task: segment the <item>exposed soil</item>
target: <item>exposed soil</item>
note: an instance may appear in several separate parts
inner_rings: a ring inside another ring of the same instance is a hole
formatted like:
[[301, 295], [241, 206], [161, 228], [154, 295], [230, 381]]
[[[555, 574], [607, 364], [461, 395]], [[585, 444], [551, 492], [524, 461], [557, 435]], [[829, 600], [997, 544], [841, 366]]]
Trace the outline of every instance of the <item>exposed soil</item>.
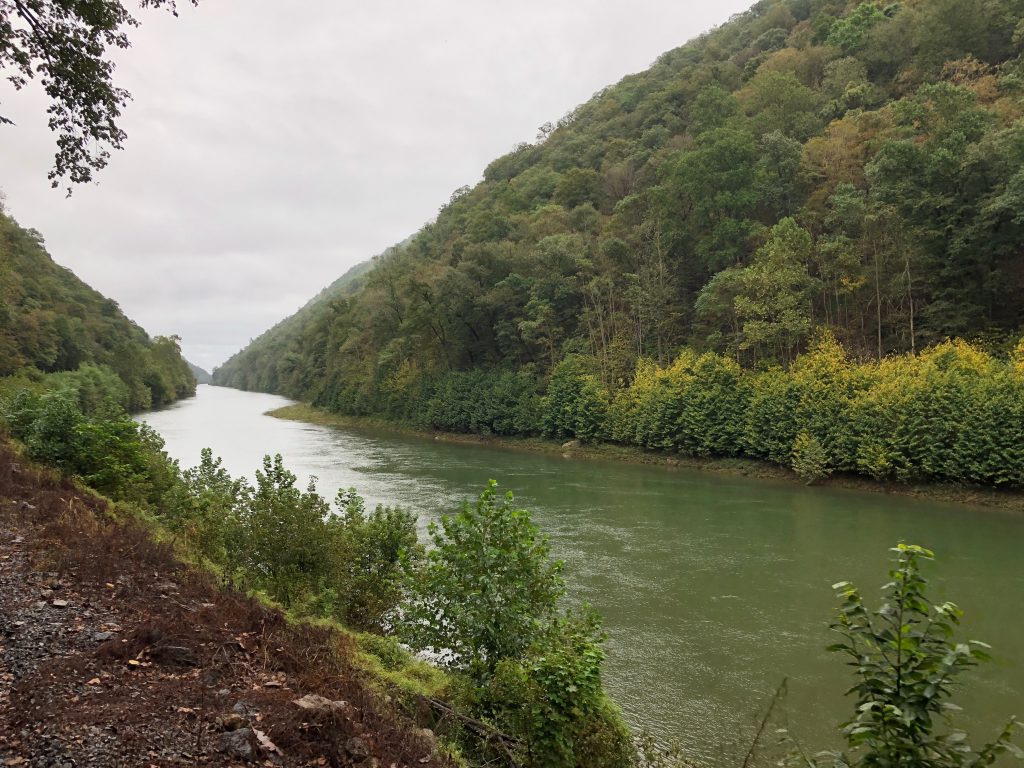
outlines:
[[448, 765], [435, 753], [432, 733], [419, 729], [369, 686], [351, 664], [351, 641], [338, 631], [288, 623], [282, 615], [241, 594], [218, 588], [209, 576], [179, 563], [169, 545], [157, 543], [139, 522], [113, 522], [106, 502], [22, 461], [0, 437], [0, 766], [49, 767], [215, 765], [414, 767]]

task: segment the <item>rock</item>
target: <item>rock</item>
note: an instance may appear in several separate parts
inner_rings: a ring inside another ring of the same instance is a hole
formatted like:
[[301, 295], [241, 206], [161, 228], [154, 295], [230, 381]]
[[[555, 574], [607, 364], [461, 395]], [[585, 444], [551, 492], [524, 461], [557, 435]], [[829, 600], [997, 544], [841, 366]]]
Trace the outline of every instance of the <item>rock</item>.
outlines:
[[19, 508], [23, 510], [30, 511], [35, 510], [36, 506], [24, 500], [20, 502]]
[[113, 632], [106, 631], [102, 632], [97, 632], [93, 634], [92, 639], [95, 642], [100, 643], [108, 641], [114, 638], [115, 636]]
[[50, 604], [54, 607], [59, 608], [65, 608], [69, 605], [68, 601], [61, 599], [53, 599]]
[[249, 728], [242, 728], [226, 732], [220, 735], [218, 748], [222, 752], [233, 757], [248, 761], [254, 760], [256, 753], [256, 744], [254, 732]]
[[149, 650], [148, 654], [151, 659], [158, 663], [172, 666], [189, 667], [193, 667], [198, 666], [199, 660], [196, 652], [189, 648], [180, 646], [161, 645], [156, 646]]
[[352, 707], [347, 702], [340, 700], [331, 700], [325, 697], [315, 694], [308, 694], [292, 702], [303, 710], [313, 712], [329, 712], [344, 713]]
[[246, 717], [236, 712], [230, 712], [219, 717], [218, 721], [221, 727], [226, 731], [233, 731], [245, 728], [248, 724]]
[[347, 739], [345, 746], [345, 751], [355, 760], [362, 760], [370, 756], [370, 750], [365, 740], [357, 736]]
[[258, 713], [258, 709], [250, 703], [240, 700], [232, 707], [232, 712], [247, 717], [254, 715]]
[[579, 448], [581, 444], [579, 440], [572, 440], [565, 443], [560, 446], [564, 449], [570, 449], [568, 450]]
[[435, 732], [428, 728], [422, 728], [419, 732], [424, 741], [429, 745], [432, 752], [436, 749], [437, 744]]
[[224, 688], [217, 691], [217, 696], [221, 698], [228, 698], [231, 694], [231, 689]]

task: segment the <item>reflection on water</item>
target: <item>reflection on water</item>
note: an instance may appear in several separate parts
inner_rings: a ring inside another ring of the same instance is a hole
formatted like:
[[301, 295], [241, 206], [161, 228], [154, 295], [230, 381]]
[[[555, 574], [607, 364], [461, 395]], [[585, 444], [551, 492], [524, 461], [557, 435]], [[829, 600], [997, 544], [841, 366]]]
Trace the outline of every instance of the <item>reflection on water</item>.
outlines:
[[572, 599], [589, 601], [603, 614], [609, 635], [606, 683], [630, 720], [682, 745], [691, 756], [708, 755], [753, 729], [758, 714], [783, 676], [790, 680], [786, 707], [791, 728], [811, 752], [834, 743], [834, 725], [849, 713], [842, 693], [850, 685], [841, 659], [824, 652], [833, 605], [831, 583], [853, 580], [870, 599], [884, 581], [889, 547], [900, 539], [936, 549], [940, 560], [929, 571], [935, 596], [951, 597], [965, 609], [967, 633], [994, 645], [996, 662], [976, 672], [962, 700], [976, 735], [988, 739], [1009, 713], [1024, 716], [1024, 572], [1018, 559], [1024, 519], [1006, 513], [899, 498], [737, 479], [677, 469], [582, 461], [361, 430], [342, 430], [273, 419], [262, 414], [289, 402], [283, 398], [201, 385], [197, 397], [142, 417], [164, 436], [169, 453], [187, 466], [197, 463], [202, 447], [211, 447], [232, 473], [251, 475], [264, 454], [280, 453], [303, 484], [314, 475], [324, 496], [332, 497], [339, 488], [355, 487], [371, 503], [396, 503], [418, 512], [422, 524], [478, 494], [490, 477], [512, 491], [551, 536], [555, 553], [566, 560]]

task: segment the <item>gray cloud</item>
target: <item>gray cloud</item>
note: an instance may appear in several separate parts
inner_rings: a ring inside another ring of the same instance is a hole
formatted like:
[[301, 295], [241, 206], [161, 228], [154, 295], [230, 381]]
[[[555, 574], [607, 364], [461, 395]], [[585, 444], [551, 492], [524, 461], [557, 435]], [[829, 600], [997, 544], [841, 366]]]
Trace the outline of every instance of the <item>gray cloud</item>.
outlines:
[[118, 79], [135, 96], [122, 121], [130, 139], [93, 186], [77, 189], [70, 200], [49, 187], [45, 177], [54, 152], [42, 95], [33, 87], [15, 95], [0, 86], [0, 102], [18, 126], [1, 128], [4, 147], [0, 184], [18, 221], [43, 232], [53, 258], [120, 303], [126, 313], [154, 334], [179, 333], [188, 358], [210, 369], [300, 305], [352, 265], [405, 238], [431, 218], [456, 187], [477, 182], [486, 164], [605, 86], [649, 65], [657, 56], [744, 9], [750, 1], [646, 0], [584, 3], [577, 0], [529, 0], [502, 4], [467, 0], [356, 2], [332, 0], [286, 3], [262, 0], [205, 0], [198, 9], [182, 8], [180, 18], [139, 12], [144, 25], [133, 33], [133, 48], [119, 56]]

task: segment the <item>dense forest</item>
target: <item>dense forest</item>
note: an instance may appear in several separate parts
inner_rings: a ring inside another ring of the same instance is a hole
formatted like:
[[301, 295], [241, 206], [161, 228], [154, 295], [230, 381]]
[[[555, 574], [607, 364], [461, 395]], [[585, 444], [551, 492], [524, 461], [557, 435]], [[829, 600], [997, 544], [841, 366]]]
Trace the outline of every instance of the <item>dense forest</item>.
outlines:
[[[328, 290], [300, 313], [269, 331], [215, 372], [214, 383], [281, 393], [344, 413], [409, 417], [440, 428], [601, 438], [691, 451], [673, 412], [649, 416], [668, 437], [649, 440], [603, 415], [629, 410], [630, 390], [705, 353], [741, 384], [729, 437], [696, 453], [752, 455], [788, 462], [798, 439], [826, 470], [850, 468], [875, 475], [1020, 484], [1024, 465], [1000, 482], [991, 472], [961, 472], [945, 457], [942, 470], [919, 449], [890, 445], [886, 434], [898, 408], [915, 401], [919, 367], [936, 367], [947, 396], [925, 391], [924, 400], [950, 403], [922, 420], [954, 414], [936, 435], [906, 437], [955, 445], [995, 387], [1013, 413], [1024, 407], [1018, 340], [1024, 319], [1024, 59], [1024, 0], [910, 0], [894, 3], [836, 0], [763, 0], [721, 27], [661, 57], [648, 71], [624, 78], [488, 166], [478, 186], [457, 190], [433, 223], [375, 260], [355, 290]], [[750, 447], [740, 435], [752, 431], [748, 404], [764, 386], [784, 393], [773, 405], [792, 414], [788, 399], [804, 397], [789, 378], [806, 351], [825, 345], [847, 369], [832, 408], [785, 429], [778, 445]], [[846, 417], [848, 406], [873, 413], [875, 428], [838, 448], [825, 421]], [[478, 393], [462, 398], [463, 418], [429, 417], [430, 404], [449, 406], [470, 376]], [[557, 404], [558, 370], [586, 397]], [[916, 356], [950, 338], [963, 339], [928, 359]], [[576, 411], [599, 423], [575, 425]]]
[[161, 406], [195, 392], [196, 381], [181, 355], [176, 337], [151, 337], [122, 313], [116, 302], [95, 291], [66, 269], [55, 263], [45, 249], [42, 236], [35, 230], [23, 228], [0, 208], [0, 394], [16, 392], [23, 388], [42, 389], [67, 386], [78, 391], [82, 398], [112, 398], [129, 411]]

